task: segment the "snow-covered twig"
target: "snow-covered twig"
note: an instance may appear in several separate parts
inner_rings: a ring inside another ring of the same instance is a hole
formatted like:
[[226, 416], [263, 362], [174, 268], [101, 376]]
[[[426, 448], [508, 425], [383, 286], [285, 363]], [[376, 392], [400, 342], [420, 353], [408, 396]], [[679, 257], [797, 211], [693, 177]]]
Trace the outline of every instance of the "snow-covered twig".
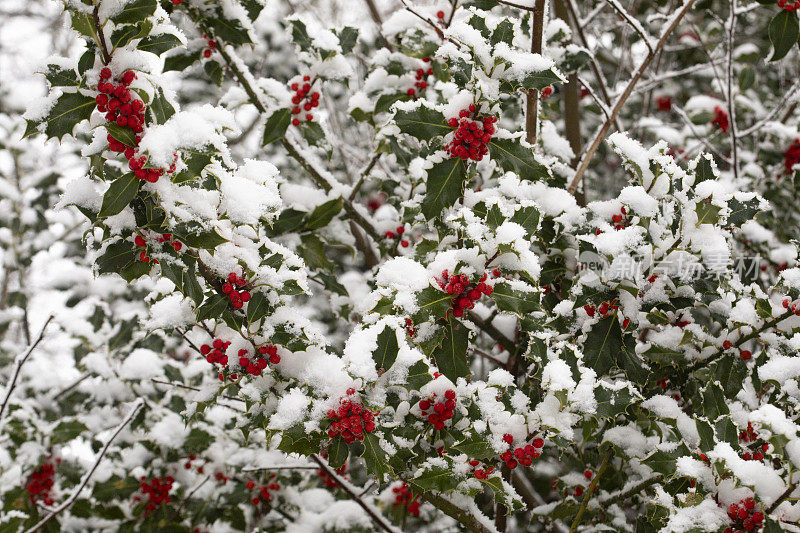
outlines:
[[588, 83], [578, 76], [578, 79], [582, 85], [588, 92], [588, 93], [599, 107], [607, 119], [611, 117], [609, 109]]
[[681, 118], [692, 133], [706, 148], [719, 157], [719, 158], [729, 164], [730, 160], [711, 144], [705, 136], [698, 132], [690, 118], [680, 106], [673, 104], [672, 108]]
[[47, 327], [54, 317], [52, 314], [44, 324], [37, 338], [24, 353], [18, 356], [15, 360], [15, 366], [13, 374], [7, 386], [2, 405], [0, 405], [0, 420], [1, 420], [12, 393], [15, 388], [22, 366], [25, 364], [32, 352], [42, 340]]
[[338, 484], [340, 488], [364, 510], [377, 525], [387, 532], [393, 533], [401, 531], [385, 519], [380, 512], [365, 502], [358, 495], [351, 484], [342, 478], [324, 461], [317, 454], [310, 454], [311, 459], [318, 464], [320, 468]]
[[56, 516], [71, 506], [78, 497], [99, 465], [111, 444], [127, 424], [132, 420], [144, 403], [144, 399], [138, 398], [134, 404], [131, 410], [125, 418], [116, 428], [114, 432], [101, 450], [93, 466], [83, 477], [81, 481], [66, 500], [56, 507], [46, 516], [33, 526], [26, 531], [26, 533], [32, 533], [41, 529], [47, 523]]
[[639, 22], [626, 11], [623, 6], [620, 5], [617, 0], [603, 0], [608, 4], [636, 31], [643, 40], [648, 48], [650, 54], [654, 54], [654, 48], [651, 39]]
[[731, 162], [734, 178], [738, 179], [739, 173], [738, 143], [737, 136], [737, 125], [735, 105], [735, 97], [733, 93], [733, 56], [734, 40], [736, 21], [736, 12], [737, 0], [730, 0], [730, 4], [727, 37], [727, 63], [726, 68], [727, 95], [728, 113], [730, 126], [729, 131], [731, 146]]
[[693, 6], [696, 0], [686, 0], [683, 6], [674, 16], [672, 20], [661, 36], [656, 46], [647, 56], [631, 79], [623, 92], [617, 100], [611, 112], [611, 117], [605, 121], [595, 135], [592, 142], [584, 155], [578, 168], [569, 186], [568, 190], [571, 194], [575, 193], [588, 167], [590, 162], [609, 130], [614, 120], [620, 112], [639, 80], [654, 58], [657, 51], [661, 49], [678, 24]]
[[738, 134], [740, 138], [748, 136], [760, 130], [765, 124], [774, 119], [779, 112], [800, 88], [800, 80], [798, 80], [786, 91], [781, 99], [775, 107], [762, 119], [750, 127]]

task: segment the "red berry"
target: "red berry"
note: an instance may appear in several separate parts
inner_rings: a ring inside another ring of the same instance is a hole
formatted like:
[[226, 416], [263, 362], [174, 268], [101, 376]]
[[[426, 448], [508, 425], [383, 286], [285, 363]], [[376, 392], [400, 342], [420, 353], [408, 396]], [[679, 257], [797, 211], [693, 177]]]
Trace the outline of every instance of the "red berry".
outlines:
[[732, 346], [732, 345], [731, 341], [727, 340], [726, 339], [723, 343], [723, 348], [726, 349], [726, 350], [731, 348]]
[[436, 15], [439, 19], [443, 19], [445, 16], [445, 15], [444, 11], [440, 11], [442, 10], [438, 11]]
[[740, 352], [740, 357], [744, 360], [746, 361], [752, 358], [752, 353], [748, 350], [744, 350]]

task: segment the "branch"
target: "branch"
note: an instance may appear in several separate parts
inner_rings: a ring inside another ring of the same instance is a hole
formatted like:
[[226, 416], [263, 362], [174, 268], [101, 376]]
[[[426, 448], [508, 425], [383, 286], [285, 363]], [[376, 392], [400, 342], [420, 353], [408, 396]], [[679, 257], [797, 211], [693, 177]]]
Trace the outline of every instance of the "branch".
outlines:
[[739, 174], [739, 166], [736, 117], [735, 108], [735, 99], [733, 91], [733, 50], [736, 20], [736, 10], [737, 0], [730, 0], [729, 19], [728, 23], [727, 42], [727, 70], [726, 77], [727, 85], [728, 113], [730, 126], [729, 131], [731, 146], [731, 162], [734, 178], [738, 180]]
[[111, 56], [108, 51], [102, 27], [100, 23], [99, 16], [99, 4], [94, 7], [93, 13], [93, 19], [95, 26], [97, 30], [98, 39], [104, 64], [108, 64], [111, 60]]
[[768, 515], [775, 511], [779, 505], [785, 501], [796, 488], [796, 484], [790, 483], [786, 490], [771, 504], [764, 513]]
[[360, 498], [349, 482], [340, 477], [331, 467], [316, 454], [311, 454], [310, 458], [319, 465], [319, 467], [337, 483], [345, 493], [359, 505], [381, 529], [390, 533], [395, 533], [401, 531], [387, 521], [381, 514], [381, 513], [365, 502]]
[[54, 317], [52, 314], [44, 324], [37, 338], [24, 354], [15, 358], [15, 366], [14, 373], [7, 387], [6, 393], [1, 406], [0, 407], [0, 420], [1, 420], [12, 393], [16, 387], [16, 384], [22, 367], [26, 362], [28, 358], [43, 338], [45, 330]]
[[751, 135], [761, 129], [765, 124], [773, 119], [784, 106], [800, 88], [800, 80], [797, 80], [784, 94], [782, 98], [776, 106], [765, 117], [749, 128], [739, 133], [739, 138]]
[[28, 529], [25, 533], [32, 533], [39, 530], [48, 522], [57, 515], [71, 506], [78, 497], [99, 465], [107, 451], [110, 445], [122, 430], [133, 418], [139, 410], [144, 405], [144, 399], [138, 398], [131, 410], [124, 420], [119, 424], [100, 452], [93, 466], [83, 477], [81, 481], [69, 497], [35, 525]]
[[[526, 140], [530, 145], [535, 145], [537, 139], [539, 123], [539, 111], [540, 91], [533, 89], [527, 92], [526, 99]], [[536, 0], [535, 6], [532, 12], [531, 47], [531, 53], [538, 54], [542, 54], [544, 23], [544, 12], [545, 4], [544, 0]]]
[[621, 491], [617, 494], [604, 499], [599, 502], [602, 508], [606, 508], [613, 504], [624, 500], [632, 496], [636, 495], [644, 489], [654, 484], [659, 482], [663, 479], [661, 475], [656, 475], [656, 476], [646, 479], [630, 488], [630, 489]]
[[608, 464], [614, 453], [612, 448], [610, 448], [603, 459], [598, 471], [594, 478], [587, 489], [580, 507], [570, 528], [569, 533], [574, 533], [577, 529], [580, 523], [582, 517], [595, 490], [598, 483], [599, 479], [604, 472]]
[[469, 319], [485, 332], [503, 348], [512, 354], [516, 351], [516, 346], [514, 342], [506, 337], [503, 333], [498, 330], [489, 322], [482, 320], [477, 314], [470, 310], [469, 315]]
[[[733, 348], [737, 348], [746, 342], [753, 339], [768, 329], [773, 327], [784, 320], [794, 316], [794, 312], [790, 308], [782, 314], [765, 323], [764, 325], [747, 335], [738, 339], [732, 346]], [[726, 350], [720, 350], [714, 355], [708, 358], [696, 362], [688, 368], [688, 372], [692, 372], [703, 366], [705, 366], [709, 363], [713, 362], [721, 357], [725, 354]]]
[[421, 494], [420, 498], [430, 503], [446, 514], [460, 523], [468, 529], [476, 533], [495, 533], [483, 524], [473, 515], [466, 510], [462, 509], [443, 497], [430, 492]]
[[381, 15], [374, 2], [374, 0], [365, 0], [366, 3], [371, 16], [377, 27], [377, 31], [384, 43], [384, 45], [390, 52], [394, 51], [393, 47], [385, 36], [382, 31], [382, 27], [383, 23]]
[[632, 16], [615, 0], [605, 0], [605, 2], [609, 4], [639, 35], [643, 40], [648, 48], [650, 54], [654, 54], [654, 50], [650, 38], [646, 33], [644, 29], [638, 21]]
[[617, 100], [611, 112], [612, 116], [606, 120], [595, 136], [590, 146], [584, 155], [568, 189], [571, 194], [575, 193], [588, 167], [590, 162], [612, 125], [613, 121], [618, 115], [640, 79], [649, 66], [656, 54], [663, 46], [680, 21], [692, 7], [696, 0], [686, 0], [684, 6], [673, 18], [670, 24], [662, 34], [654, 49], [650, 52], [631, 79], [623, 92]]

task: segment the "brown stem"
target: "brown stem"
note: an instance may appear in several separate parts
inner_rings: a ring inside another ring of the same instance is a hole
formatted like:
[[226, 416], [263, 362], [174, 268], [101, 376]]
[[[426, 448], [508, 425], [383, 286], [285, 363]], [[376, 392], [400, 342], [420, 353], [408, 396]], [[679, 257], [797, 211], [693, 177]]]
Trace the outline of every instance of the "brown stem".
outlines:
[[[526, 101], [526, 141], [532, 145], [536, 144], [538, 132], [540, 94], [538, 90], [534, 89], [527, 92]], [[531, 42], [531, 52], [537, 54], [542, 54], [543, 38], [545, 0], [536, 0], [532, 17]]]
[[511, 354], [515, 353], [516, 349], [515, 343], [494, 327], [490, 322], [482, 320], [476, 313], [470, 311], [468, 318], [493, 339], [504, 349], [508, 351]]
[[646, 57], [629, 82], [622, 94], [617, 100], [611, 112], [611, 117], [607, 119], [597, 133], [588, 149], [584, 155], [568, 189], [571, 194], [575, 193], [594, 155], [605, 138], [613, 123], [633, 91], [636, 85], [654, 58], [656, 53], [662, 48], [679, 23], [692, 7], [696, 0], [687, 0], [679, 12], [673, 19], [661, 36], [655, 47]]
[[381, 15], [374, 2], [374, 0], [365, 0], [365, 4], [366, 3], [371, 16], [377, 27], [378, 34], [379, 34], [383, 42], [385, 47], [390, 51], [394, 50], [392, 45], [384, 35], [382, 31], [382, 25], [383, 23]]
[[8, 384], [3, 402], [0, 406], [0, 418], [1, 420], [12, 393], [16, 387], [17, 381], [21, 371], [22, 366], [25, 364], [32, 352], [38, 345], [44, 337], [45, 330], [54, 317], [52, 314], [44, 324], [36, 340], [21, 357], [17, 357], [13, 376]]
[[93, 20], [96, 28], [102, 56], [104, 64], [108, 64], [111, 60], [111, 56], [108, 51], [102, 27], [100, 23], [98, 14], [99, 10], [99, 4], [93, 9]]
[[322, 470], [336, 482], [344, 492], [360, 506], [381, 529], [390, 533], [394, 533], [398, 530], [390, 524], [387, 520], [374, 509], [363, 501], [347, 482], [337, 475], [335, 471], [324, 461], [316, 454], [311, 454], [310, 458], [319, 465], [320, 469]]

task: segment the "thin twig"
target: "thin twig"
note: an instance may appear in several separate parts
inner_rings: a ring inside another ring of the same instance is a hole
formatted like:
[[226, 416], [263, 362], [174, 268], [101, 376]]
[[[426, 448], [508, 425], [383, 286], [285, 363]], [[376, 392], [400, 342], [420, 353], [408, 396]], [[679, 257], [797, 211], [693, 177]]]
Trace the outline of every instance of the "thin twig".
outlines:
[[607, 467], [614, 453], [612, 446], [608, 451], [604, 457], [596, 475], [587, 489], [580, 507], [570, 528], [569, 532], [574, 533], [577, 529], [580, 523], [582, 517], [595, 490], [600, 478]]
[[647, 35], [644, 29], [638, 21], [632, 16], [615, 0], [603, 0], [607, 3], [626, 21], [643, 40], [648, 48], [650, 54], [654, 53], [653, 47], [650, 36]]
[[[786, 91], [777, 105], [762, 119], [750, 127], [738, 134], [740, 138], [748, 136], [758, 131], [768, 122], [774, 119], [780, 110], [792, 97], [800, 88], [800, 80], [798, 80]], [[785, 123], [785, 119], [781, 121]]]
[[454, 504], [443, 497], [431, 492], [424, 492], [419, 496], [424, 500], [433, 505], [446, 514], [460, 523], [468, 529], [476, 533], [495, 533], [484, 525], [468, 511]]
[[796, 484], [790, 483], [786, 490], [771, 504], [764, 513], [768, 515], [775, 511], [780, 504], [787, 499], [790, 495], [796, 488]]
[[79, 484], [65, 501], [56, 507], [46, 516], [35, 525], [28, 529], [25, 533], [32, 533], [41, 529], [49, 521], [72, 505], [78, 497], [99, 465], [111, 444], [123, 429], [134, 417], [145, 402], [141, 398], [136, 400], [131, 410], [125, 418], [116, 428], [114, 432], [104, 445], [91, 469], [85, 474]]
[[0, 407], [0, 420], [1, 420], [12, 393], [16, 387], [17, 381], [22, 367], [26, 362], [34, 349], [36, 348], [43, 338], [45, 331], [47, 327], [54, 317], [52, 314], [44, 324], [36, 340], [27, 350], [23, 355], [18, 356], [15, 360], [15, 368], [11, 379], [8, 384], [2, 404]]
[[738, 179], [739, 175], [739, 167], [736, 114], [735, 103], [735, 98], [733, 90], [733, 51], [736, 21], [736, 10], [737, 0], [729, 0], [730, 4], [727, 38], [727, 71], [726, 75], [729, 124], [729, 131], [731, 146], [731, 155], [732, 159], [731, 163], [734, 179]]
[[606, 120], [595, 136], [590, 146], [584, 155], [568, 189], [571, 194], [575, 193], [592, 159], [613, 123], [613, 119], [617, 117], [638, 82], [654, 58], [656, 52], [662, 48], [680, 21], [692, 7], [696, 0], [687, 0], [683, 7], [662, 34], [654, 50], [650, 52], [635, 73], [613, 107], [611, 118]]
[[370, 517], [373, 521], [385, 531], [392, 533], [398, 532], [400, 530], [387, 521], [381, 514], [371, 506], [366, 504], [358, 495], [350, 484], [342, 478], [324, 461], [317, 454], [311, 454], [310, 458], [319, 465], [322, 470], [336, 482], [349, 497], [355, 501]]
[[470, 310], [468, 318], [493, 339], [504, 349], [513, 354], [516, 349], [514, 342], [507, 337], [493, 326], [489, 321], [482, 320], [477, 314]]

